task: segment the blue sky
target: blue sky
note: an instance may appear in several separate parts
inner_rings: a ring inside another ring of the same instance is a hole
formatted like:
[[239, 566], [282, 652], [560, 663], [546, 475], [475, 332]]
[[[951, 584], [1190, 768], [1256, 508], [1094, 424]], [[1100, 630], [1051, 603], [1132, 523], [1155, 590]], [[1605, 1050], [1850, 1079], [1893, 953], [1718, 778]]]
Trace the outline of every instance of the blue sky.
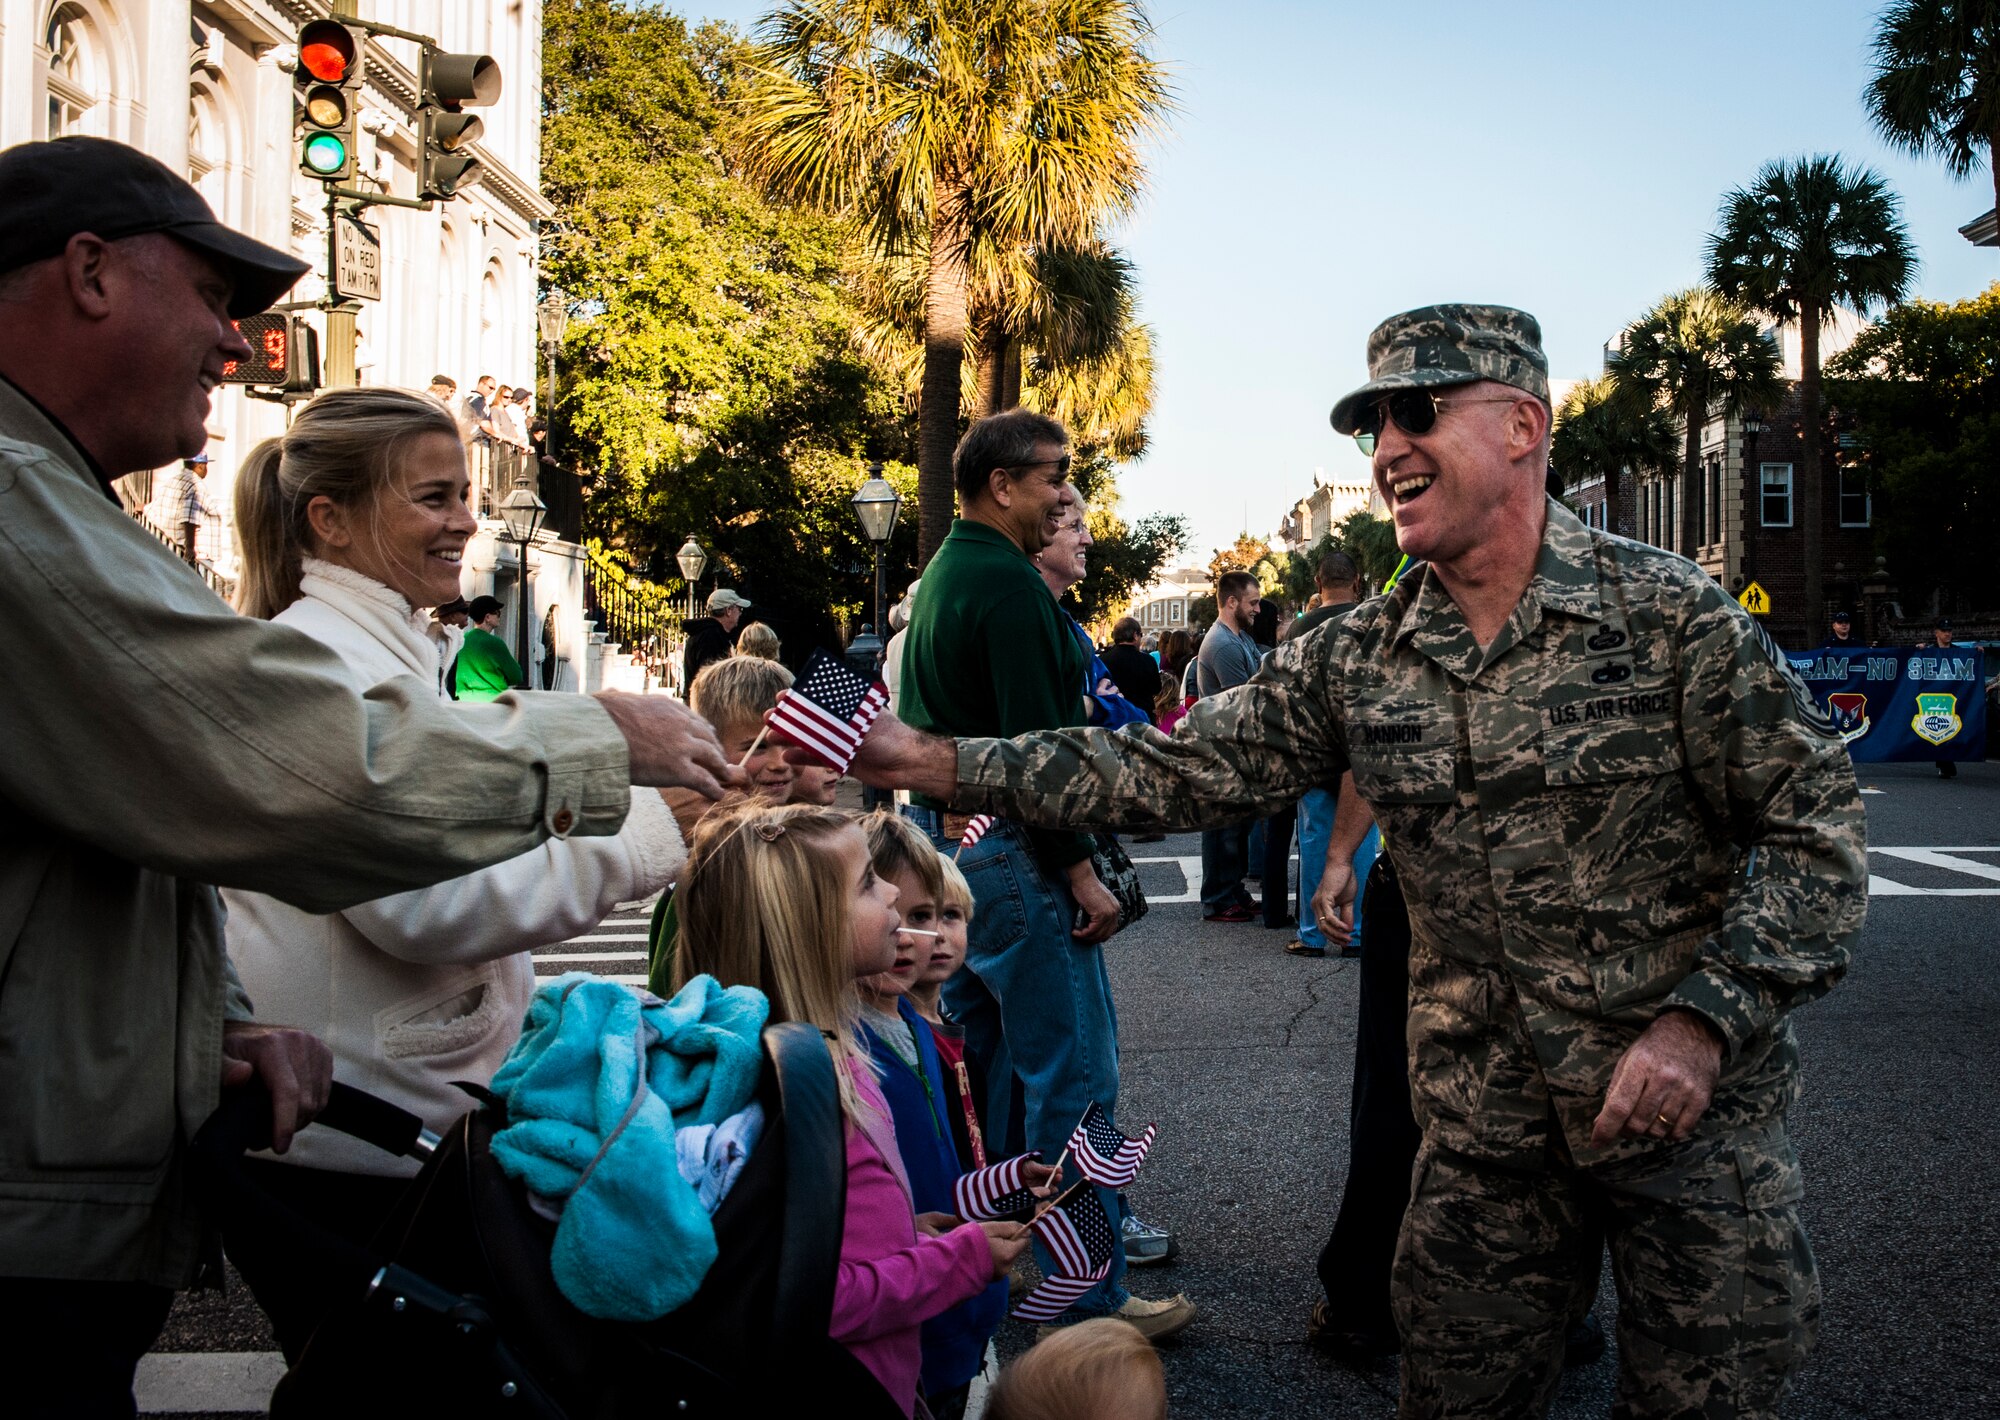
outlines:
[[[1774, 158], [1829, 151], [1877, 169], [1898, 193], [1922, 262], [1914, 294], [1938, 300], [1971, 297], [2000, 277], [2000, 250], [1972, 248], [1955, 230], [1993, 205], [1989, 175], [1954, 183], [1938, 164], [1893, 153], [1871, 131], [1862, 103], [1877, 2], [1818, 0], [1539, 3], [1181, 0], [1151, 10], [1180, 108], [1152, 156], [1149, 198], [1117, 238], [1141, 271], [1143, 316], [1155, 327], [1157, 372], [1151, 453], [1120, 476], [1126, 516], [1169, 510], [1190, 517], [1197, 562], [1244, 527], [1263, 536], [1310, 486], [1314, 467], [1356, 474], [1365, 462], [1326, 422], [1333, 400], [1365, 378], [1365, 336], [1384, 315], [1440, 300], [1485, 300], [1520, 306], [1540, 318], [1555, 377], [1596, 375], [1603, 341], [1666, 292], [1695, 282], [1722, 195]], [[750, 27], [770, 6], [765, 0], [695, 0], [669, 7]]]

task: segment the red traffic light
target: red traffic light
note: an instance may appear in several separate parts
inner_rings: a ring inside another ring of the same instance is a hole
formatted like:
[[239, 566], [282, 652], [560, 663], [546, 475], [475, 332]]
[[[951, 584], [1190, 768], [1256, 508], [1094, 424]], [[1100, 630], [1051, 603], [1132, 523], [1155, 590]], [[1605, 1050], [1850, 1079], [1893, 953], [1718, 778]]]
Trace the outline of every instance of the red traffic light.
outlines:
[[329, 83], [337, 83], [346, 77], [357, 58], [357, 49], [353, 33], [346, 25], [330, 20], [310, 22], [298, 32], [299, 64], [315, 79]]

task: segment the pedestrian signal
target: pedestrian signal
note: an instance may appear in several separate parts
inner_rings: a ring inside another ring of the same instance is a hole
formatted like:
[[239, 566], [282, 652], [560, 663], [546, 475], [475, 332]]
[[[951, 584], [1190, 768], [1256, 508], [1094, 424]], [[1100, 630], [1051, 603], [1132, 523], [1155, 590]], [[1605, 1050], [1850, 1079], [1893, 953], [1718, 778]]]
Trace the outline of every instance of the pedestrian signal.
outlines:
[[484, 130], [481, 118], [460, 112], [465, 105], [484, 106], [496, 103], [501, 91], [501, 71], [491, 56], [448, 53], [426, 47], [420, 57], [419, 159], [418, 194], [424, 200], [447, 200], [481, 180], [483, 165], [469, 150]]
[[356, 132], [363, 76], [366, 30], [329, 19], [307, 23], [297, 34], [298, 61], [295, 73], [300, 130], [299, 169], [307, 176], [327, 182], [344, 182], [352, 179], [356, 165]]
[[316, 330], [301, 317], [279, 313], [267, 313], [244, 317], [234, 323], [251, 350], [249, 359], [225, 364], [221, 379], [226, 383], [271, 387], [294, 393], [309, 392], [320, 385]]

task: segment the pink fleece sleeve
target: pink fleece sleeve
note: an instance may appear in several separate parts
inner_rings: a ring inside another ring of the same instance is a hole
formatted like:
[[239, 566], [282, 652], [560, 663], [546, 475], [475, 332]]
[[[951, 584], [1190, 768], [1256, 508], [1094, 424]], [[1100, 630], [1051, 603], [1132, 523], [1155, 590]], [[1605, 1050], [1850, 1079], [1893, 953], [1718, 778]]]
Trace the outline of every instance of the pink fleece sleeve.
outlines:
[[913, 1327], [978, 1294], [993, 1278], [991, 1254], [982, 1228], [969, 1222], [941, 1236], [920, 1236], [911, 1244], [881, 1257], [865, 1260], [843, 1257], [838, 1269], [830, 1326], [831, 1339], [843, 1343], [861, 1342]]

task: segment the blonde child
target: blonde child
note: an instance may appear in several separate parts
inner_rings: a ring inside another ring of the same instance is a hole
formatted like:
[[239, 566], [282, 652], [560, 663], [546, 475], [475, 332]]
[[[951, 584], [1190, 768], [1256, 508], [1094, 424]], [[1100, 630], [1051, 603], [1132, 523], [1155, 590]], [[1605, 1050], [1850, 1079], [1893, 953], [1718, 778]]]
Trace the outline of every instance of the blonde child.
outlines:
[[[948, 1214], [955, 1206], [954, 1185], [974, 1165], [960, 1155], [961, 1099], [935, 1030], [913, 1005], [909, 993], [933, 956], [945, 885], [941, 858], [921, 829], [895, 813], [878, 811], [860, 819], [877, 874], [895, 887], [904, 928], [890, 969], [860, 981], [865, 1042], [877, 1067], [893, 1119], [915, 1206], [922, 1213]], [[997, 1281], [979, 1296], [926, 1322], [923, 1328], [923, 1380], [926, 1402], [933, 1415], [952, 1418], [964, 1412], [968, 1387], [1006, 1310], [1006, 1284]], [[1046, 1183], [1054, 1169], [1030, 1165], [1030, 1182]]]
[[[774, 804], [785, 803], [796, 788], [796, 773], [786, 759], [784, 747], [762, 736], [764, 714], [793, 682], [791, 672], [774, 661], [734, 656], [704, 665], [689, 688], [689, 706], [714, 728], [728, 762], [742, 764], [748, 777], [748, 793], [755, 799]], [[679, 927], [677, 897], [671, 888], [656, 902], [648, 929], [648, 987], [665, 999], [673, 994], [674, 962]], [[684, 836], [690, 843], [700, 822], [719, 806], [708, 798], [689, 789], [660, 790]]]
[[1063, 1328], [1030, 1349], [1005, 1369], [991, 1391], [985, 1413], [987, 1420], [1166, 1420], [1168, 1410], [1162, 1365], [1151, 1343], [1132, 1325], [1114, 1318], [1096, 1318]]
[[935, 921], [925, 924], [907, 923], [912, 926], [927, 925], [936, 931], [927, 955], [920, 955], [919, 966], [907, 993], [914, 1008], [934, 1027], [946, 1025], [942, 1012], [941, 986], [963, 966], [967, 951], [968, 933], [974, 905], [969, 885], [953, 859], [936, 853], [939, 876]]
[[862, 1039], [856, 980], [893, 967], [901, 923], [895, 886], [877, 875], [862, 832], [846, 814], [814, 806], [768, 807], [752, 803], [710, 814], [697, 831], [691, 865], [680, 887], [682, 935], [676, 968], [677, 985], [706, 972], [725, 985], [754, 985], [770, 999], [772, 1022], [805, 1021], [823, 1031], [835, 1059], [847, 1129], [846, 1214], [829, 1335], [855, 1355], [908, 1416], [916, 1410], [922, 1362], [920, 1324], [979, 1294], [1006, 1273], [1027, 1245], [1027, 1231], [1016, 1224], [967, 1224], [927, 1214], [920, 1228], [886, 1102]]

